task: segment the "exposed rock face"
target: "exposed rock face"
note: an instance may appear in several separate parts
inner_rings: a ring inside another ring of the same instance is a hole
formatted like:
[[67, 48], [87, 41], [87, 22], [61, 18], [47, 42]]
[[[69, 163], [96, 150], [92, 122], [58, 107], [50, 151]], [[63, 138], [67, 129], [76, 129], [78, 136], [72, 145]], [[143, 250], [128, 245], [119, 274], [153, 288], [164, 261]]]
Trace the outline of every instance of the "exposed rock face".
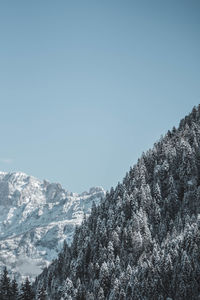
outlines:
[[75, 226], [81, 224], [84, 214], [89, 215], [93, 201], [98, 204], [100, 199], [104, 197], [105, 192], [101, 187], [91, 188], [89, 192], [78, 194], [68, 192], [63, 189], [60, 184], [41, 181], [31, 176], [21, 173], [8, 173], [0, 172], [0, 266], [1, 269], [5, 264], [8, 269], [15, 273], [18, 279], [23, 279], [28, 275], [30, 279], [34, 279], [36, 275], [56, 257], [62, 246], [64, 239], [70, 244], [74, 232]]

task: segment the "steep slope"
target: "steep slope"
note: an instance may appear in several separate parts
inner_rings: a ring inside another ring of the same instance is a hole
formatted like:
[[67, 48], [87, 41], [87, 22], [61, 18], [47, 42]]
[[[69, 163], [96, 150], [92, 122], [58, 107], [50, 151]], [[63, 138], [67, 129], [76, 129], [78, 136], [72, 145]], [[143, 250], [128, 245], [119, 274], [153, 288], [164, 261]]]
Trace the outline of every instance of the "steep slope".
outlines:
[[59, 184], [52, 184], [46, 181], [42, 182], [35, 178], [22, 173], [6, 173], [0, 172], [0, 268], [6, 265], [18, 278], [28, 276], [32, 279], [57, 256], [62, 247], [63, 241], [66, 240], [70, 243], [74, 232], [75, 226], [80, 224], [84, 215], [90, 213], [92, 202], [98, 203], [105, 193], [102, 188], [91, 188], [89, 193], [85, 192], [79, 195], [65, 191]]
[[71, 247], [65, 245], [59, 256], [37, 279], [35, 283], [36, 294], [42, 288], [47, 290], [49, 299], [96, 299], [100, 300], [107, 299], [111, 300], [126, 299], [177, 299], [200, 299], [200, 106], [193, 109], [192, 113], [181, 121], [178, 129], [174, 128], [151, 149], [139, 159], [137, 164], [127, 173], [122, 183], [110, 191], [98, 207], [93, 206], [91, 214], [76, 231]]

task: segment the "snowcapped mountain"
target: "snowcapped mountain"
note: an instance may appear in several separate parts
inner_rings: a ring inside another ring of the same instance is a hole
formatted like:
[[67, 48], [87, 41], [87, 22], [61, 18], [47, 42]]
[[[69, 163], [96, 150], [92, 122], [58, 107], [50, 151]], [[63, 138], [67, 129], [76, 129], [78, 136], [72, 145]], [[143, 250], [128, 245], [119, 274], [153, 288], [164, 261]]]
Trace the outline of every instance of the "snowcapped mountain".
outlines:
[[64, 190], [59, 183], [50, 183], [44, 180], [43, 182], [31, 176], [21, 173], [10, 173], [0, 172], [0, 266], [0, 270], [4, 265], [15, 273], [16, 277], [23, 279], [28, 275], [30, 279], [34, 279], [41, 271], [47, 265], [56, 257], [62, 246], [65, 239], [70, 245], [74, 231], [75, 226], [80, 224], [83, 218], [84, 214], [89, 215], [93, 201], [98, 204], [101, 198], [104, 198], [105, 192], [102, 187], [91, 188], [89, 192], [85, 192], [81, 194], [71, 193]]

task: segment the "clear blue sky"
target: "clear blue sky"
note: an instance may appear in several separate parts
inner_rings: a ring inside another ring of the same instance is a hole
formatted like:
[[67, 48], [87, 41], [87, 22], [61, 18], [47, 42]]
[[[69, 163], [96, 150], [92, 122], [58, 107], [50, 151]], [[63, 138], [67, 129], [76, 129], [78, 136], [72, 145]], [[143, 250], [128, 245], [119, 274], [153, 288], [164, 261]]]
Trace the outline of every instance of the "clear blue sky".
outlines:
[[101, 186], [108, 189], [122, 179], [129, 167], [135, 163], [142, 152], [151, 147], [156, 140], [169, 129], [178, 125], [179, 120], [191, 111], [192, 107], [200, 102], [200, 1], [169, 0], [123, 1], [114, 0], [108, 1], [63, 1], [40, 0], [32, 1], [12, 0], [14, 1], [1, 1], [0, 8], [0, 171], [22, 171], [42, 179], [59, 182], [69, 191], [82, 192], [92, 186]]

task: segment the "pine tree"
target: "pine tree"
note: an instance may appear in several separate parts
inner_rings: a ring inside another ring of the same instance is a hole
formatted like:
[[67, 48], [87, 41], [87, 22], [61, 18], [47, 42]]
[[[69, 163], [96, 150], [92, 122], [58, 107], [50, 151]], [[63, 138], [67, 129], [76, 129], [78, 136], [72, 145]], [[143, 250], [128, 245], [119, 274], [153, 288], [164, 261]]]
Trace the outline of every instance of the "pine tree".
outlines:
[[102, 287], [100, 287], [98, 294], [97, 299], [101, 300], [105, 300], [104, 291]]
[[18, 297], [18, 285], [15, 278], [12, 280], [11, 287], [11, 298], [12, 300], [16, 300]]
[[10, 279], [8, 275], [8, 272], [6, 267], [5, 266], [0, 280], [0, 289], [1, 293], [0, 291], [1, 300], [10, 300], [11, 298], [11, 290]]
[[41, 287], [39, 290], [37, 297], [37, 300], [47, 300], [47, 293], [44, 287]]
[[21, 289], [20, 300], [33, 300], [35, 296], [31, 285], [29, 280], [28, 277], [27, 277], [25, 281], [26, 282], [22, 284]]

